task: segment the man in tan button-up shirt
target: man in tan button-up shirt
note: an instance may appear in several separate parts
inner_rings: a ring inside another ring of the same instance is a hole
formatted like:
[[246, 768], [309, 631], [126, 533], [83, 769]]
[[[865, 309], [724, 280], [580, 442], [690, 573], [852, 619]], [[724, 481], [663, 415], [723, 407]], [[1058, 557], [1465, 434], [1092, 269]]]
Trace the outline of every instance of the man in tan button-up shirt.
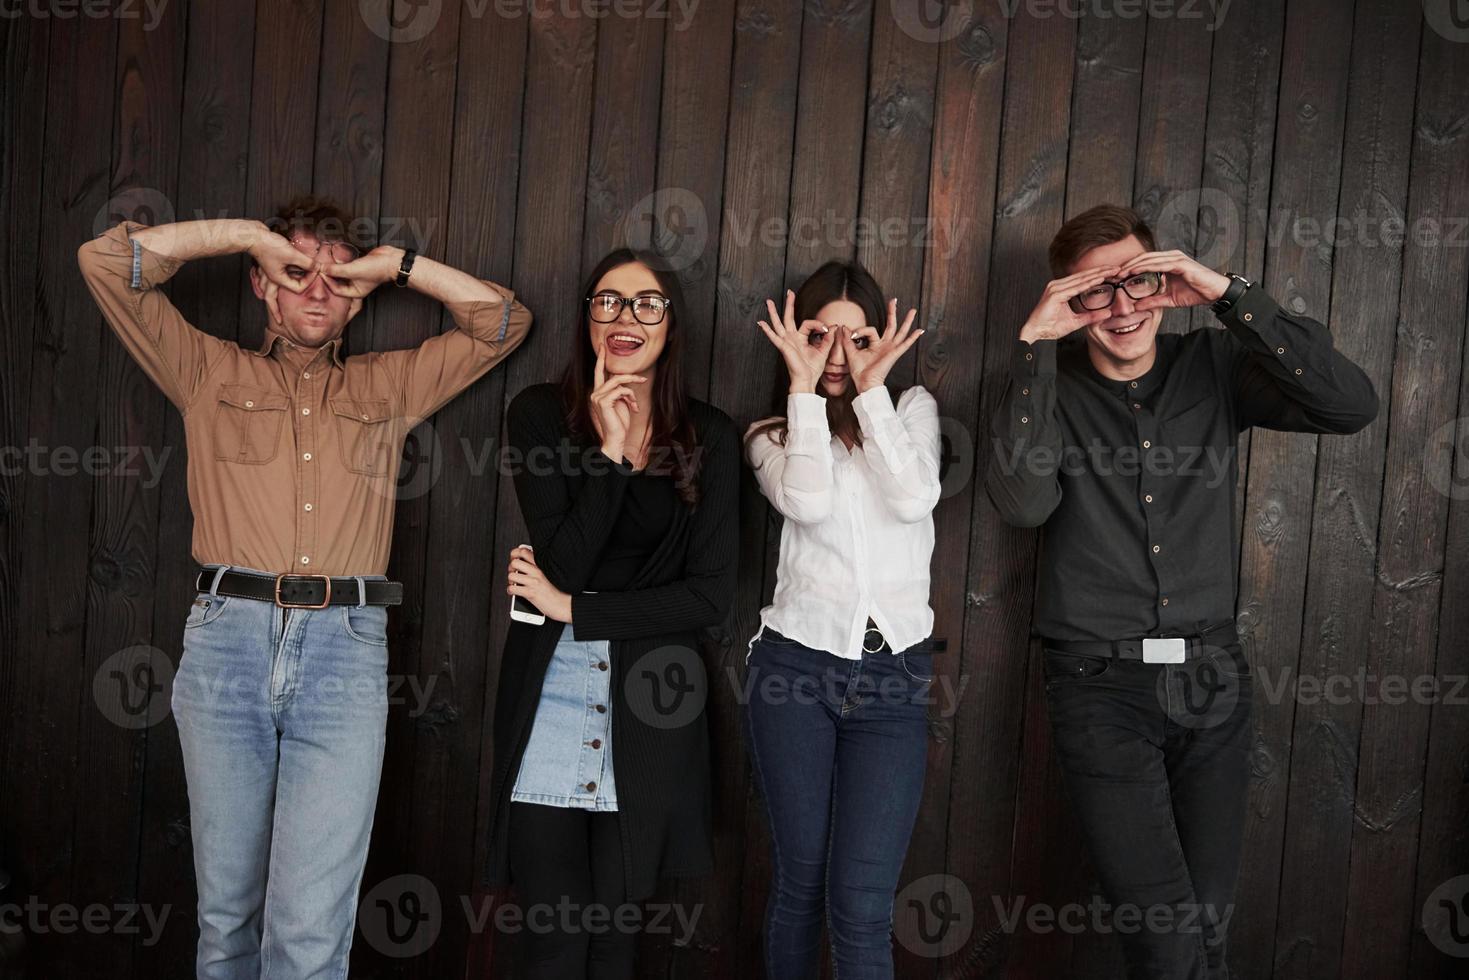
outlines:
[[[193, 556], [203, 565], [171, 696], [188, 786], [199, 905], [198, 977], [345, 976], [383, 756], [387, 705], [386, 605], [401, 601], [401, 586], [386, 580], [398, 471], [406, 432], [502, 361], [526, 336], [532, 317], [508, 290], [397, 247], [381, 246], [363, 255], [346, 238], [353, 219], [328, 202], [307, 198], [292, 202], [272, 219], [279, 232], [256, 220], [204, 220], [148, 228], [126, 221], [79, 248], [83, 277], [108, 322], [128, 351], [183, 415], [188, 451], [188, 492], [194, 515]], [[270, 322], [263, 345], [250, 350], [195, 329], [159, 289], [186, 261], [248, 251], [253, 292], [267, 306]], [[372, 289], [390, 281], [442, 302], [456, 325], [413, 349], [343, 356], [342, 333]]]

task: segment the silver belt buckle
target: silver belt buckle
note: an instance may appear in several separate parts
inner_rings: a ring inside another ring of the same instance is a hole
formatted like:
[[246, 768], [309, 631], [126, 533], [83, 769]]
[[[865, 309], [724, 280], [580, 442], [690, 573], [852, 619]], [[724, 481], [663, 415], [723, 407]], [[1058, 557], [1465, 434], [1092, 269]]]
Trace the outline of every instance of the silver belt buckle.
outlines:
[[1186, 659], [1186, 639], [1179, 637], [1171, 638], [1143, 638], [1142, 643], [1143, 662], [1164, 664], [1175, 663], [1184, 663]]

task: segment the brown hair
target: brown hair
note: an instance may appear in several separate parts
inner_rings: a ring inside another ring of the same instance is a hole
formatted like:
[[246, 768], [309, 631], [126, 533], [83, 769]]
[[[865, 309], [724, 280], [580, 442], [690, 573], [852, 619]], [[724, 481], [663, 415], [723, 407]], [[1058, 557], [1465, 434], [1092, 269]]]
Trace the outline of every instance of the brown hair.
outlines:
[[[846, 300], [859, 305], [866, 319], [866, 325], [877, 326], [880, 332], [886, 330], [886, 307], [881, 290], [873, 277], [860, 263], [833, 260], [824, 264], [809, 276], [795, 292], [794, 319], [797, 324], [813, 318], [825, 306], [833, 301]], [[856, 394], [854, 384], [849, 384], [840, 396], [825, 398], [829, 427], [832, 435], [844, 435], [856, 445], [862, 445], [862, 435], [852, 404]], [[789, 387], [788, 377], [783, 367], [777, 374], [772, 400], [773, 414], [781, 416], [761, 423], [751, 430], [745, 443], [768, 431], [779, 445], [784, 445], [787, 432], [787, 420], [784, 415]]]
[[667, 461], [658, 467], [670, 466], [679, 498], [692, 510], [699, 501], [698, 478], [700, 456], [682, 375], [683, 327], [687, 309], [678, 276], [666, 269], [667, 261], [655, 254], [621, 247], [607, 254], [591, 272], [578, 298], [582, 328], [576, 333], [572, 356], [559, 385], [568, 428], [575, 439], [594, 440], [596, 431], [588, 399], [593, 388], [596, 356], [588, 336], [590, 315], [585, 297], [592, 296], [598, 283], [610, 270], [636, 262], [648, 267], [669, 302], [666, 318], [668, 325], [666, 341], [657, 361], [653, 381], [649, 473], [656, 457], [653, 450], [662, 446], [668, 450]]
[[371, 247], [363, 238], [356, 218], [330, 198], [306, 194], [296, 196], [278, 208], [274, 214], [264, 220], [267, 228], [289, 239], [294, 233], [303, 231], [324, 242], [347, 242], [365, 252]]
[[1049, 246], [1048, 259], [1052, 276], [1058, 278], [1068, 275], [1073, 264], [1085, 254], [1094, 248], [1120, 241], [1130, 236], [1136, 236], [1147, 251], [1154, 251], [1156, 247], [1154, 235], [1146, 221], [1132, 208], [1113, 204], [1102, 204], [1089, 209], [1066, 221], [1056, 233]]

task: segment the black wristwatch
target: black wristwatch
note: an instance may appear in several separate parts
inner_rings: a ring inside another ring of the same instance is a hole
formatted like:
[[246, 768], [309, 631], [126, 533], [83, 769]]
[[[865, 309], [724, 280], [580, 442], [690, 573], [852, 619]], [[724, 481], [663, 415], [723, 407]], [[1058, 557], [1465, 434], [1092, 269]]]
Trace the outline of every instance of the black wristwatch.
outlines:
[[1211, 310], [1217, 314], [1222, 314], [1230, 310], [1244, 293], [1252, 284], [1243, 277], [1231, 272], [1228, 277], [1231, 281], [1220, 298], [1211, 304]]
[[405, 252], [401, 262], [399, 270], [395, 280], [395, 285], [399, 287], [404, 287], [407, 285], [413, 264], [417, 253], [414, 249], [408, 248]]

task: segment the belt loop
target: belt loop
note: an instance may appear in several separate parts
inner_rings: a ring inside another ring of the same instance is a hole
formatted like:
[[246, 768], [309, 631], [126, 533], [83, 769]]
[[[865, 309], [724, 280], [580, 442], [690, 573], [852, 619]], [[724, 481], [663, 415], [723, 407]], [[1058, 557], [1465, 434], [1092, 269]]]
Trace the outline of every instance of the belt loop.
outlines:
[[218, 595], [217, 588], [222, 577], [232, 566], [226, 564], [219, 567], [216, 571], [210, 586], [209, 595], [217, 597]]
[[357, 584], [359, 595], [359, 599], [357, 604], [357, 608], [362, 608], [366, 606], [365, 587], [365, 583], [362, 576], [352, 576]]

